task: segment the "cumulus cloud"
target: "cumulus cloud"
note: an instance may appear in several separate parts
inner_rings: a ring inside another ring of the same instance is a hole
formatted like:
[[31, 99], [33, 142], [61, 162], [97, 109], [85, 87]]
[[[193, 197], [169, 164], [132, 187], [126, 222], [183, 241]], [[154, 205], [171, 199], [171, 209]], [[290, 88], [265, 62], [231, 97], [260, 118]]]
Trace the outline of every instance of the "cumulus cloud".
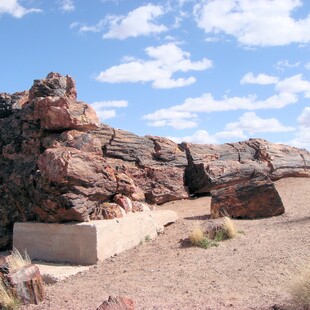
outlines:
[[63, 0], [59, 2], [59, 6], [62, 11], [67, 12], [71, 12], [75, 10], [75, 5], [73, 0]]
[[298, 74], [288, 78], [287, 78], [281, 81], [276, 85], [276, 89], [280, 92], [298, 93], [303, 93], [306, 98], [310, 98], [310, 82], [306, 80], [304, 80], [302, 74]]
[[281, 124], [278, 120], [274, 118], [264, 119], [259, 117], [253, 112], [247, 112], [240, 117], [237, 122], [232, 122], [227, 124], [225, 128], [226, 131], [233, 131], [240, 130], [248, 132], [250, 135], [254, 133], [269, 132], [288, 132], [296, 130], [294, 127], [285, 126]]
[[195, 83], [196, 79], [191, 76], [187, 78], [182, 78], [182, 77], [175, 79], [172, 77], [174, 73], [178, 72], [197, 71], [202, 71], [212, 67], [212, 63], [209, 59], [205, 58], [200, 61], [194, 62], [190, 61], [190, 53], [184, 51], [175, 43], [170, 43], [154, 47], [152, 46], [145, 49], [146, 54], [150, 57], [150, 60], [135, 59], [129, 58], [124, 59], [126, 62], [116, 66], [113, 66], [101, 72], [96, 78], [97, 81], [111, 83], [121, 83], [128, 82], [135, 83], [152, 82], [152, 86], [155, 88], [170, 88], [183, 87]]
[[191, 135], [180, 137], [169, 136], [166, 138], [168, 138], [177, 143], [187, 142], [191, 143], [202, 144], [218, 144], [223, 142], [221, 141], [234, 141], [247, 139], [247, 137], [242, 130], [238, 129], [234, 130], [226, 131], [221, 131], [214, 134], [210, 134], [205, 130], [198, 130], [193, 133], [193, 135]]
[[304, 148], [310, 151], [310, 107], [305, 107], [301, 114], [300, 115], [297, 120], [299, 125], [299, 126], [294, 138], [290, 141], [286, 142], [286, 143], [296, 147], [303, 148]]
[[[188, 98], [181, 104], [161, 109], [143, 116], [143, 119], [148, 120], [148, 124], [151, 125], [156, 122], [157, 126], [169, 126], [170, 122], [161, 122], [162, 120], [166, 120], [168, 115], [174, 115], [175, 119], [195, 121], [198, 125], [199, 117], [199, 113], [206, 113], [245, 110], [252, 111], [266, 109], [280, 109], [285, 107], [288, 105], [297, 103], [299, 99], [299, 94], [303, 94], [306, 98], [310, 98], [310, 82], [304, 79], [301, 74], [296, 75], [279, 81], [276, 77], [261, 74], [263, 75], [253, 76], [243, 79], [247, 81], [257, 81], [261, 83], [266, 81], [275, 83], [275, 89], [276, 93], [260, 101], [255, 94], [241, 97], [232, 97], [224, 96], [220, 99], [215, 99], [211, 93], [206, 93], [199, 97]], [[275, 122], [273, 121], [272, 125], [276, 126]], [[266, 128], [273, 128], [271, 127], [266, 125]], [[282, 127], [283, 129], [287, 127]]]
[[297, 120], [299, 125], [303, 126], [304, 127], [308, 127], [309, 129], [310, 125], [310, 107], [306, 107], [302, 112], [300, 116], [299, 116]]
[[42, 12], [42, 10], [34, 8], [26, 8], [19, 4], [17, 0], [0, 0], [0, 15], [3, 14], [8, 14], [16, 18], [21, 18], [26, 15], [30, 13], [35, 13]]
[[223, 33], [235, 37], [239, 43], [248, 46], [281, 46], [293, 43], [310, 43], [310, 34], [309, 30], [310, 24], [310, 15], [303, 19], [293, 19], [292, 12], [302, 6], [301, 0], [258, 0], [254, 1], [244, 0], [232, 0], [228, 1], [216, 0], [204, 0], [194, 6], [194, 14], [198, 27], [202, 28], [206, 34], [216, 34]]
[[[103, 121], [107, 119], [113, 118], [117, 116], [115, 108], [124, 108], [128, 106], [128, 102], [124, 100], [112, 100], [110, 101], [96, 101], [92, 103], [91, 104], [94, 109], [95, 109], [97, 114], [101, 121]], [[106, 109], [108, 108], [113, 108], [111, 109]]]
[[281, 60], [279, 61], [278, 61], [274, 67], [276, 67], [274, 68], [280, 71], [285, 71], [287, 69], [295, 68], [299, 66], [301, 62], [291, 63], [287, 60]]
[[176, 137], [175, 137], [170, 136], [166, 137], [177, 143], [186, 142], [200, 144], [216, 144], [219, 142], [218, 141], [214, 136], [210, 135], [207, 131], [203, 130], [197, 130], [192, 136]]
[[159, 17], [165, 14], [163, 7], [151, 4], [147, 4], [149, 5], [142, 6], [130, 12], [129, 12], [127, 16], [108, 16], [109, 31], [103, 35], [103, 38], [108, 39], [124, 39], [130, 37], [135, 37], [139, 36], [160, 33], [168, 30], [163, 24], [157, 24], [156, 21]]
[[272, 76], [264, 74], [259, 74], [255, 77], [251, 71], [243, 76], [240, 82], [242, 84], [258, 84], [262, 85], [275, 84], [279, 81], [279, 78], [275, 76]]

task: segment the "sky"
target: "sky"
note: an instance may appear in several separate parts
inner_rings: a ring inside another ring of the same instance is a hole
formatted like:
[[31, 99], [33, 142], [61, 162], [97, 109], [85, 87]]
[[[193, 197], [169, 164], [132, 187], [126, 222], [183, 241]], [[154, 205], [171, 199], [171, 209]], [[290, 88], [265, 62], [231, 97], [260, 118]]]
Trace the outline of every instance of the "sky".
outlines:
[[241, 141], [251, 138], [262, 138], [275, 143], [282, 143], [310, 150], [310, 0], [168, 0], [164, 1], [106, 0], [0, 0], [0, 92], [12, 93], [30, 88], [34, 80], [44, 78], [51, 71], [71, 76], [76, 80], [78, 100], [91, 104], [96, 110], [102, 123], [141, 135], [154, 135], [167, 137], [177, 142], [207, 143], [214, 144]]

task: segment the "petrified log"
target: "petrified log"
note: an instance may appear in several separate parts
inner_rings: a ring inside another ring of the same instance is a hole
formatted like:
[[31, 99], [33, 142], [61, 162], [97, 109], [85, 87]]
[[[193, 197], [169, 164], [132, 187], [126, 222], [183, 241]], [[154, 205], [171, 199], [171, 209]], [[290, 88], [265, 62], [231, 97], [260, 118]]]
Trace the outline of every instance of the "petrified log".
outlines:
[[258, 175], [250, 180], [216, 190], [211, 191], [212, 200], [211, 201], [211, 218], [217, 218], [226, 215], [233, 218], [247, 218], [251, 219], [258, 218], [269, 217], [283, 214], [285, 210], [281, 199], [273, 183], [269, 178], [262, 175]]
[[45, 299], [45, 292], [41, 275], [38, 266], [31, 264], [33, 265], [24, 266], [17, 269], [9, 273], [6, 277], [11, 287], [13, 292], [17, 297], [23, 304], [37, 304]]

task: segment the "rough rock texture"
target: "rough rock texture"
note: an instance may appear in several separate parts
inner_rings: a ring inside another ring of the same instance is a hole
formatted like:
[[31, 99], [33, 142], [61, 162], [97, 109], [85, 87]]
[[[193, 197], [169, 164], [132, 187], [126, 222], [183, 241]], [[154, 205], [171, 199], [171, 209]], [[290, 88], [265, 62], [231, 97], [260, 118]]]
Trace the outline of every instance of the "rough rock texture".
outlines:
[[41, 274], [39, 268], [35, 265], [31, 264], [31, 265], [21, 267], [17, 269], [12, 271], [5, 276], [9, 284], [14, 296], [16, 296], [22, 304], [38, 304], [43, 301], [44, 301], [45, 297], [45, 291]]
[[[187, 143], [177, 144], [166, 138], [154, 136], [141, 137], [132, 133], [100, 124], [96, 113], [88, 104], [77, 101], [75, 81], [70, 77], [51, 72], [45, 79], [35, 81], [30, 90], [13, 94], [0, 93], [0, 250], [10, 246], [13, 223], [17, 221], [36, 221], [50, 222], [83, 221], [109, 217], [150, 208], [142, 203], [160, 204], [173, 200], [188, 198], [192, 195], [209, 193], [213, 190], [248, 182], [255, 173], [261, 173], [273, 180], [290, 176], [310, 176], [310, 157], [309, 152], [287, 146], [272, 144], [262, 139], [252, 139], [243, 142], [220, 145], [196, 145]], [[102, 207], [114, 202], [118, 204], [114, 211], [109, 213]], [[132, 205], [130, 212], [130, 201]]]
[[134, 305], [134, 301], [130, 298], [129, 297], [125, 297], [117, 296], [118, 297], [109, 296], [108, 300], [103, 302], [97, 309], [98, 310], [133, 310], [135, 309]]
[[186, 143], [182, 143], [182, 147], [185, 149], [189, 163], [185, 175], [186, 184], [188, 185], [190, 193], [195, 194], [201, 194], [208, 193], [212, 190], [246, 181], [251, 178], [253, 174], [258, 173], [269, 176], [273, 180], [285, 177], [310, 177], [310, 155], [307, 151], [283, 145], [270, 143], [262, 139], [249, 139], [251, 140], [235, 143], [229, 143], [221, 145], [198, 145]]
[[281, 199], [272, 181], [267, 177], [263, 175], [254, 175], [252, 178], [246, 181], [211, 191], [212, 200], [211, 201], [211, 218], [218, 218], [222, 216], [228, 216], [232, 218], [245, 218], [250, 219], [270, 217], [283, 214], [285, 210]]

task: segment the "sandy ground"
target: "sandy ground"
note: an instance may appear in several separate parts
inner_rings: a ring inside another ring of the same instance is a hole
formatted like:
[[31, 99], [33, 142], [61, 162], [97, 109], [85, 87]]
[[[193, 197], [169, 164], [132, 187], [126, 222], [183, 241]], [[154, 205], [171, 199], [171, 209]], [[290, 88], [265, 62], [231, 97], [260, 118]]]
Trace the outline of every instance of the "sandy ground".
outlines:
[[290, 282], [300, 267], [310, 262], [310, 179], [300, 178], [290, 178], [275, 182], [286, 209], [285, 215], [267, 219], [253, 220], [236, 220], [235, 223], [245, 234], [240, 234], [234, 239], [222, 242], [216, 247], [205, 249], [194, 247], [181, 247], [180, 240], [188, 236], [193, 227], [203, 224], [209, 216], [210, 197], [168, 203], [158, 208], [177, 210], [180, 218], [178, 222], [166, 228], [164, 233], [154, 240], [145, 243], [90, 268], [90, 270], [71, 277], [64, 281], [46, 287], [47, 297], [45, 302], [37, 306], [24, 306], [23, 309], [89, 309], [94, 310], [110, 295], [125, 295], [133, 298], [137, 309], [242, 309], [269, 309], [276, 304], [285, 304], [289, 298], [288, 290]]

